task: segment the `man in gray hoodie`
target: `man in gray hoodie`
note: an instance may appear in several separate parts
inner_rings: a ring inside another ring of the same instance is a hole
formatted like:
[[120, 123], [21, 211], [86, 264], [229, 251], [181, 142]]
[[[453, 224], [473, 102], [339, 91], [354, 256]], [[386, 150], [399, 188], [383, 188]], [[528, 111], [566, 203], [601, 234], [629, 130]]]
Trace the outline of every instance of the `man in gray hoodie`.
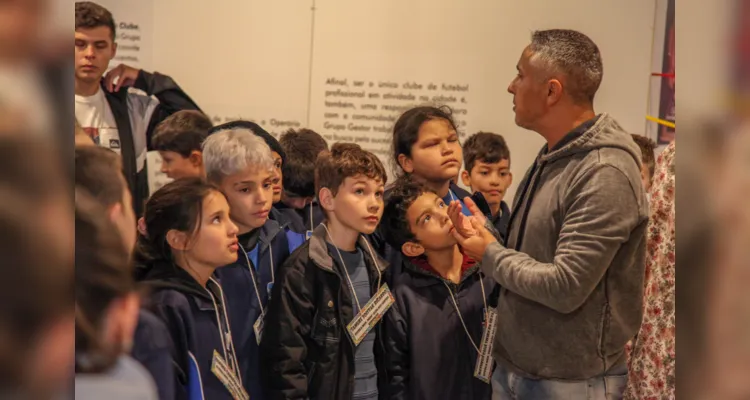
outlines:
[[516, 195], [505, 247], [482, 227], [482, 214], [471, 204], [467, 204], [476, 211], [469, 228], [456, 205], [451, 205], [450, 212], [459, 242], [469, 255], [482, 261], [482, 270], [502, 286], [497, 311], [497, 328], [492, 352], [497, 365], [492, 381], [494, 399], [554, 399], [558, 398], [619, 399], [628, 379], [624, 346], [638, 331], [641, 322], [647, 213], [647, 204], [640, 177], [640, 151], [632, 139], [610, 115], [594, 113], [593, 100], [602, 78], [602, 63], [599, 49], [586, 35], [572, 30], [546, 30], [533, 33], [531, 43], [523, 52], [517, 66], [518, 74], [507, 89], [514, 97], [515, 123], [538, 133], [547, 141], [523, 179]]

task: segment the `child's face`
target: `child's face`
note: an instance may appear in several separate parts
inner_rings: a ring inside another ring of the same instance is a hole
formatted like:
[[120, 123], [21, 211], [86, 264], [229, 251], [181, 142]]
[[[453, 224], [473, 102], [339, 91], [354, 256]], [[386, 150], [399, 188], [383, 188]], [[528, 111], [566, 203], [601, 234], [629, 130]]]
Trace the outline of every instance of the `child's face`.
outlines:
[[472, 192], [480, 192], [485, 198], [490, 205], [499, 205], [512, 181], [512, 175], [510, 171], [509, 160], [505, 159], [495, 163], [486, 163], [480, 160], [475, 163], [470, 171], [462, 171], [462, 177], [463, 183], [471, 188]]
[[190, 257], [203, 265], [222, 266], [235, 262], [237, 258], [238, 244], [237, 239], [238, 227], [230, 220], [230, 208], [226, 198], [220, 193], [213, 191], [203, 199], [201, 223], [195, 234], [189, 242], [188, 250]]
[[223, 178], [219, 186], [221, 190], [225, 195], [231, 207], [231, 219], [238, 225], [241, 234], [263, 226], [272, 207], [274, 174], [273, 170], [261, 170], [249, 165], [245, 170]]
[[274, 177], [272, 189], [273, 191], [273, 202], [274, 204], [281, 201], [283, 188], [282, 184], [283, 180], [282, 169], [282, 158], [277, 152], [273, 151], [272, 154], [274, 161]]
[[383, 199], [384, 185], [382, 181], [369, 178], [362, 175], [347, 177], [341, 185], [336, 195], [333, 199], [333, 209], [328, 209], [329, 214], [333, 213], [338, 221], [345, 226], [357, 232], [364, 234], [373, 234], [382, 216], [384, 205]]
[[410, 173], [432, 182], [447, 182], [454, 178], [458, 175], [462, 161], [462, 150], [458, 140], [458, 135], [449, 122], [443, 119], [433, 119], [425, 122], [420, 126], [418, 137], [411, 150], [411, 157], [400, 155], [400, 162], [405, 172]]
[[432, 192], [425, 192], [416, 199], [409, 207], [406, 214], [410, 230], [416, 237], [417, 242], [425, 251], [436, 250], [441, 250], [452, 246], [456, 244], [455, 238], [452, 236], [451, 232], [453, 225], [447, 213], [448, 207], [438, 195]]
[[194, 151], [190, 157], [184, 157], [179, 153], [172, 151], [158, 151], [162, 158], [161, 172], [165, 173], [169, 178], [176, 179], [188, 177], [201, 177], [203, 172], [201, 166], [201, 156], [200, 152]]

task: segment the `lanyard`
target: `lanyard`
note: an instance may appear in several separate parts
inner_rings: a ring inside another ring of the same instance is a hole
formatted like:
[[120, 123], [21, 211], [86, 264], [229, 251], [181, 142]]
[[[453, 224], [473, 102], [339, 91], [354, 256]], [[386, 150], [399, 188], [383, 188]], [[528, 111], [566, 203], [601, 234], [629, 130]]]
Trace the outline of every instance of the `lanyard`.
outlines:
[[312, 201], [309, 205], [310, 215], [310, 230], [313, 230], [313, 210], [313, 204]]
[[[222, 312], [224, 315], [224, 324], [222, 324], [222, 320], [218, 310], [219, 308], [215, 298], [213, 292], [207, 288], [206, 289], [212, 300], [218, 325], [221, 332], [220, 336], [225, 358], [233, 369], [238, 377], [240, 376], [236, 358], [233, 347], [230, 322], [226, 310], [226, 302], [224, 300], [223, 290], [218, 282], [217, 282], [211, 277], [209, 282], [213, 282], [219, 290], [219, 293], [222, 298]], [[226, 325], [226, 330], [224, 329], [224, 325]]]
[[[325, 228], [327, 234], [338, 254], [340, 260], [342, 264], [343, 268], [345, 274], [350, 287], [351, 292], [357, 305], [357, 312], [361, 312], [361, 306], [353, 285], [353, 283], [350, 277], [345, 263], [339, 249], [334, 242], [332, 237], [325, 223], [320, 224]], [[378, 267], [376, 259], [369, 243], [365, 240], [369, 251], [373, 260], [376, 264], [376, 270], [378, 273], [378, 279], [377, 290], [379, 290], [381, 283], [381, 273]]]
[[[443, 281], [444, 284], [448, 290], [450, 296], [458, 315], [464, 329], [473, 347], [476, 349], [477, 353], [481, 355], [479, 348], [476, 344], [472, 338], [464, 321], [456, 300], [452, 291], [447, 283]], [[487, 307], [485, 291], [482, 279], [480, 275], [480, 284], [482, 292], [482, 297], [484, 305], [485, 320], [487, 320]]]
[[[265, 312], [259, 292], [253, 266], [247, 255], [247, 253], [242, 245], [240, 245], [240, 249], [242, 252], [247, 262], [249, 270], [257, 298], [259, 302], [259, 305], [261, 313], [261, 317], [265, 317]], [[273, 249], [269, 249], [269, 253], [271, 272], [271, 278], [272, 276], [271, 285], [275, 282], [274, 268], [273, 259]]]

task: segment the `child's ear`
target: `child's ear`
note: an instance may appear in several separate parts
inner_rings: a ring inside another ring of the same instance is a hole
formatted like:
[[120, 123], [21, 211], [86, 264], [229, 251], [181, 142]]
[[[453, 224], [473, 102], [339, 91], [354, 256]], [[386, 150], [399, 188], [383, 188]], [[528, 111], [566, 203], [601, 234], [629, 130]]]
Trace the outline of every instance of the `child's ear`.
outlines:
[[467, 170], [463, 170], [461, 173], [461, 179], [464, 185], [468, 187], [471, 187], [471, 181], [469, 173]]
[[330, 212], [334, 210], [335, 206], [334, 205], [334, 197], [330, 189], [325, 187], [320, 189], [318, 196], [319, 203], [325, 210]]
[[188, 238], [186, 233], [173, 229], [172, 229], [167, 232], [166, 239], [169, 246], [177, 250], [181, 250], [183, 251], [188, 249]]
[[403, 244], [401, 249], [404, 255], [411, 257], [416, 257], [424, 254], [424, 249], [419, 243], [409, 241]]
[[412, 159], [408, 157], [404, 154], [399, 154], [398, 158], [398, 162], [402, 169], [407, 173], [413, 173], [414, 169], [413, 167], [413, 163]]
[[188, 158], [190, 162], [193, 166], [198, 167], [202, 165], [202, 155], [201, 151], [193, 150], [190, 154]]

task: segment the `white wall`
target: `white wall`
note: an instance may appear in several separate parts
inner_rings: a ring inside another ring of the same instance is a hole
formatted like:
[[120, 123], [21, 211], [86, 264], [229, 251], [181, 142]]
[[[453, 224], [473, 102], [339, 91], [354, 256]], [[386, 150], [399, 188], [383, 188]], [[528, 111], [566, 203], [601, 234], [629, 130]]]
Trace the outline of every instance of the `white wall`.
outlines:
[[[469, 92], [459, 93], [466, 101], [453, 104], [468, 111], [461, 119], [467, 134], [486, 129], [504, 135], [512, 152], [512, 170], [518, 183], [544, 141], [537, 134], [514, 126], [512, 99], [505, 89], [515, 74], [515, 66], [534, 29], [569, 28], [585, 32], [601, 47], [604, 63], [604, 80], [596, 99], [596, 111], [608, 111], [632, 132], [643, 132], [650, 77], [655, 6], [654, 0], [570, 0], [563, 2], [536, 0], [514, 1], [478, 0], [471, 2], [440, 0], [357, 2], [334, 0], [277, 0], [273, 1], [225, 0], [210, 2], [202, 0], [159, 0], [137, 10], [153, 15], [151, 64], [148, 68], [171, 74], [207, 113], [220, 119], [241, 117], [255, 119], [276, 134], [291, 126], [308, 126], [320, 133], [354, 137], [387, 138], [388, 133], [354, 133], [323, 128], [327, 123], [347, 125], [352, 120], [343, 120], [343, 114], [398, 115], [394, 112], [361, 110], [361, 105], [369, 100], [351, 100], [357, 110], [343, 110], [337, 119], [326, 118], [325, 93], [334, 87], [325, 84], [328, 78], [348, 79], [348, 89], [354, 92], [353, 80], [364, 81], [363, 90], [370, 94], [369, 82], [394, 81], [400, 85], [407, 82], [469, 85]], [[420, 104], [419, 95], [433, 96], [441, 91], [413, 91], [416, 101], [375, 101], [379, 104]], [[125, 8], [121, 1], [108, 0], [101, 3], [111, 7], [117, 19], [117, 8]], [[385, 154], [385, 144], [361, 143], [380, 154]], [[515, 183], [507, 200], [515, 194]]]

